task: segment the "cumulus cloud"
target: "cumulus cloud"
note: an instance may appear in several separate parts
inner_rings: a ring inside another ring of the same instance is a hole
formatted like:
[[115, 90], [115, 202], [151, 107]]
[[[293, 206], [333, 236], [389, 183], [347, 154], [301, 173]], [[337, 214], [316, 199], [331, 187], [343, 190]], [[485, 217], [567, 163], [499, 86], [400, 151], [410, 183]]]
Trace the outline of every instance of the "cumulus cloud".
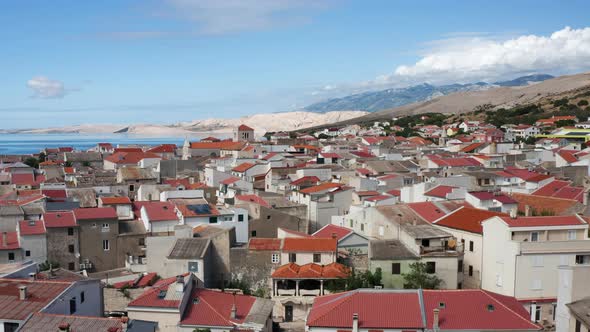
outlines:
[[504, 40], [496, 40], [490, 37], [466, 36], [436, 42], [436, 47], [425, 54], [413, 65], [403, 65], [396, 68], [393, 74], [378, 77], [373, 83], [429, 82], [438, 83], [483, 80], [489, 81], [501, 78], [513, 77], [520, 74], [533, 73], [544, 73], [563, 74], [577, 72], [590, 69], [590, 28], [574, 29], [567, 27], [548, 36], [526, 35]]
[[195, 22], [200, 33], [209, 34], [221, 34], [239, 32], [247, 30], [259, 30], [276, 26], [309, 20], [308, 15], [310, 9], [319, 8], [325, 6], [325, 1], [297, 0], [226, 0], [222, 1], [216, 0], [167, 0], [167, 4], [171, 7], [174, 15]]
[[27, 86], [32, 90], [34, 98], [41, 98], [45, 99], [62, 98], [68, 93], [62, 81], [54, 80], [44, 76], [36, 76], [27, 81]]

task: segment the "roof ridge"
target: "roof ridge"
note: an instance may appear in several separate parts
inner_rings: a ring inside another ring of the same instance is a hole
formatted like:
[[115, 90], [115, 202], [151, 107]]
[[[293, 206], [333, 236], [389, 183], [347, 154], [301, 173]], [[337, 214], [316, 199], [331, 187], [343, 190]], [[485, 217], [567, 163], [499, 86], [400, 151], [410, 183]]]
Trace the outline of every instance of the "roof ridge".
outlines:
[[[326, 315], [343, 304], [348, 302], [352, 297], [352, 296], [357, 294], [360, 293], [361, 289], [357, 289], [352, 291], [344, 293], [340, 296], [336, 296], [334, 299], [330, 299], [330, 300], [320, 305], [323, 307], [335, 301], [343, 299], [340, 303], [337, 304], [328, 311], [320, 315], [316, 318], [313, 320], [316, 321], [326, 316]], [[311, 322], [308, 322], [308, 326], [309, 324]]]
[[436, 224], [436, 223], [444, 218], [448, 217], [448, 216], [452, 215], [458, 211], [461, 210], [466, 207], [463, 205], [458, 208], [433, 221], [432, 224]]
[[[229, 325], [234, 326], [232, 325], [236, 325], [239, 323], [234, 322], [229, 319], [225, 318], [222, 314], [218, 312], [216, 308], [211, 305], [207, 300], [201, 297], [200, 300], [201, 301], [207, 305], [213, 312], [223, 320], [227, 322]], [[199, 292], [199, 289], [197, 289], [197, 292]], [[237, 307], [236, 305], [236, 309], [237, 311]]]
[[[500, 301], [496, 298], [492, 296], [487, 292], [489, 291], [481, 290], [482, 289], [478, 290], [484, 293], [484, 294], [494, 301], [498, 303], [503, 307], [520, 318], [521, 319], [528, 323], [534, 325], [532, 326], [538, 327], [537, 325], [519, 314]], [[501, 296], [503, 296], [505, 295], [494, 293]]]

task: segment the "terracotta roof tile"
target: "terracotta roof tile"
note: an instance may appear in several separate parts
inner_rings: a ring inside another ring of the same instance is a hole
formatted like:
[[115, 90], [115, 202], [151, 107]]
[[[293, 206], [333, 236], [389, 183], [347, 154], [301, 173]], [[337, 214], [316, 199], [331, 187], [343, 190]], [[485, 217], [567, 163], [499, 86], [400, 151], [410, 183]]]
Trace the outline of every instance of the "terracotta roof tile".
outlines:
[[485, 220], [495, 216], [505, 216], [507, 214], [496, 212], [467, 207], [463, 207], [450, 213], [446, 216], [433, 223], [437, 225], [479, 234], [483, 234], [483, 228], [481, 223]]
[[286, 252], [337, 252], [337, 239], [313, 238], [284, 238], [283, 243], [282, 250]]
[[47, 212], [43, 214], [43, 219], [45, 223], [45, 227], [48, 228], [69, 227], [73, 227], [77, 226], [73, 211], [58, 211], [56, 212]]

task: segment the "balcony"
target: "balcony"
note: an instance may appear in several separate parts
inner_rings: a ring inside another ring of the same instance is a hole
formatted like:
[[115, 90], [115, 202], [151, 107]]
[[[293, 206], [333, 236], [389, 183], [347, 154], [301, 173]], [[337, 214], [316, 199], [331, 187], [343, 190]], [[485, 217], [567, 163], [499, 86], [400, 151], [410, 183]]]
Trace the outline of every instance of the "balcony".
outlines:
[[590, 252], [590, 240], [570, 240], [568, 241], [549, 241], [529, 242], [531, 241], [524, 242], [520, 242], [520, 250], [522, 254], [529, 254], [552, 253], [581, 253]]

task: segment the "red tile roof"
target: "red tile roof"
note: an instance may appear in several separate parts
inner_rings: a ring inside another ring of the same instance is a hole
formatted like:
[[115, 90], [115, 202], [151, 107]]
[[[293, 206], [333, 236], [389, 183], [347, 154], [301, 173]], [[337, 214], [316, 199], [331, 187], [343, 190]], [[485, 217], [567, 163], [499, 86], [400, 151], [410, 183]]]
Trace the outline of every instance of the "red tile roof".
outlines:
[[241, 150], [245, 144], [244, 142], [222, 141], [217, 141], [215, 142], [191, 142], [190, 145], [191, 149], [220, 150]]
[[[13, 320], [22, 321], [31, 314], [41, 311], [45, 306], [57, 299], [58, 295], [71, 285], [71, 282], [55, 281], [33, 281], [26, 279], [0, 279], [0, 319], [5, 320]], [[23, 301], [19, 299], [19, 286], [23, 285], [27, 287], [27, 299]]]
[[331, 224], [328, 224], [316, 232], [312, 234], [313, 237], [318, 238], [335, 238], [339, 240], [353, 232], [353, 231], [347, 228]]
[[483, 166], [480, 162], [475, 159], [471, 157], [464, 157], [460, 158], [444, 158], [446, 159], [438, 158], [431, 158], [432, 161], [439, 166], [454, 167], [458, 167], [479, 166]]
[[73, 174], [75, 173], [74, 168], [75, 167], [64, 167], [64, 173], [67, 174]]
[[396, 292], [386, 291], [358, 290], [319, 297], [314, 299], [312, 308], [307, 318], [307, 326], [314, 327], [351, 329], [352, 323], [352, 318], [355, 313], [359, 315], [359, 329], [373, 328], [382, 329], [400, 329], [409, 330], [414, 329], [418, 330], [424, 328], [420, 299], [415, 291], [400, 291]]
[[560, 150], [558, 153], [558, 155], [564, 159], [567, 163], [572, 163], [578, 161], [578, 159], [575, 155], [576, 151], [577, 152], [579, 151], [564, 150]]
[[543, 174], [537, 174], [537, 175], [529, 177], [526, 181], [529, 182], [537, 183], [543, 181], [547, 179], [552, 178], [552, 176]]
[[337, 239], [315, 238], [284, 238], [283, 243], [282, 250], [286, 252], [337, 252]]
[[180, 300], [176, 299], [172, 300], [159, 297], [160, 291], [167, 291], [168, 287], [172, 284], [176, 282], [177, 277], [172, 277], [160, 280], [151, 288], [142, 293], [139, 297], [132, 301], [127, 305], [130, 307], [144, 307], [167, 308], [178, 308], [180, 305]]
[[220, 182], [221, 184], [228, 185], [236, 182], [240, 180], [240, 178], [232, 176], [225, 179]]
[[579, 187], [571, 186], [569, 181], [555, 180], [540, 188], [531, 194], [534, 195], [552, 197], [567, 199], [573, 199], [583, 203], [583, 195], [584, 191], [583, 187]]
[[515, 199], [518, 203], [518, 210], [524, 213], [527, 205], [533, 210], [539, 213], [545, 211], [549, 211], [557, 215], [566, 213], [575, 207], [579, 202], [575, 200], [558, 198], [547, 196], [532, 195], [517, 193], [510, 193], [511, 197]]
[[515, 218], [507, 217], [502, 217], [502, 220], [510, 227], [539, 227], [562, 226], [574, 226], [587, 225], [586, 221], [575, 215], [570, 216], [548, 216], [526, 217], [519, 217]]
[[244, 124], [241, 124], [238, 128], [238, 130], [243, 131], [254, 131], [254, 129]]
[[467, 207], [462, 207], [450, 213], [446, 216], [436, 221], [434, 224], [446, 227], [465, 231], [473, 233], [482, 234], [483, 230], [481, 223], [485, 220], [495, 216], [505, 216], [507, 214], [496, 212]]
[[433, 310], [439, 308], [439, 330], [512, 330], [516, 331], [537, 330], [542, 328], [530, 321], [528, 312], [512, 297], [504, 296], [481, 290], [378, 290], [360, 289], [358, 290], [320, 297], [316, 297], [307, 319], [307, 325], [313, 327], [332, 328], [350, 330], [353, 314], [358, 314], [359, 320], [359, 330], [371, 329], [378, 330], [390, 329], [395, 330], [431, 330], [433, 326]]
[[449, 186], [443, 185], [439, 185], [424, 193], [425, 196], [429, 196], [441, 198], [445, 198], [446, 200], [447, 194], [448, 194], [452, 192], [456, 187]]
[[3, 238], [0, 233], [0, 250], [11, 250], [20, 248], [19, 237], [17, 231], [12, 231], [14, 232], [6, 232], [6, 243], [4, 243]]
[[288, 263], [290, 264], [283, 265], [279, 267], [272, 273], [271, 278], [308, 279], [339, 279], [348, 277], [350, 272], [349, 268], [339, 263], [333, 263], [326, 265], [321, 265], [313, 263], [309, 263], [301, 266], [294, 263]]
[[115, 319], [111, 318], [73, 315], [68, 315], [41, 313], [34, 313], [19, 329], [20, 332], [53, 331], [60, 331], [60, 326], [67, 324], [69, 327], [69, 331], [86, 331], [109, 332], [118, 332], [123, 331], [122, 323], [120, 319]]
[[79, 208], [74, 210], [74, 213], [76, 220], [84, 220], [105, 219], [118, 219], [117, 214], [115, 209], [111, 207], [102, 207], [100, 208]]
[[67, 193], [65, 189], [43, 189], [42, 192], [42, 194], [50, 198], [54, 199], [63, 200], [67, 198]]
[[255, 166], [257, 164], [251, 163], [249, 163], [245, 162], [233, 168], [232, 171], [237, 172], [244, 172], [251, 168]]
[[323, 152], [319, 154], [324, 158], [336, 159], [340, 159], [342, 157], [339, 154], [335, 153], [334, 153]]
[[321, 180], [318, 177], [314, 176], [305, 176], [291, 182], [290, 184], [296, 186], [304, 183], [306, 182], [317, 183]]
[[262, 206], [269, 208], [271, 208], [271, 206], [269, 203], [259, 196], [254, 194], [251, 194], [247, 195], [236, 195], [235, 198], [237, 200], [255, 203]]
[[[250, 312], [256, 300], [254, 296], [243, 295], [211, 290], [202, 288], [195, 288], [192, 293], [184, 315], [180, 323], [181, 326], [222, 326], [227, 327], [233, 330], [236, 323], [239, 324], [243, 323]], [[236, 314], [235, 318], [231, 318], [232, 309], [235, 304]], [[199, 299], [195, 302], [193, 299]]]
[[177, 146], [174, 144], [163, 144], [158, 146], [157, 146], [147, 150], [147, 152], [156, 153], [174, 153], [176, 150]]
[[123, 152], [127, 153], [132, 152], [138, 152], [140, 153], [144, 151], [140, 148], [138, 147], [118, 147], [114, 149], [114, 153]]
[[461, 152], [468, 153], [473, 152], [479, 148], [486, 145], [486, 143], [473, 143], [461, 149]]
[[356, 194], [357, 195], [360, 197], [371, 196], [375, 196], [380, 195], [380, 193], [376, 191], [372, 191], [368, 190], [370, 191], [357, 191]]
[[34, 221], [33, 219], [32, 221], [26, 220], [22, 220], [24, 221], [19, 221], [19, 225], [20, 231], [21, 236], [34, 235], [41, 235], [46, 233], [46, 229], [43, 221], [41, 220]]
[[420, 202], [416, 203], [408, 203], [407, 206], [411, 209], [423, 219], [428, 222], [432, 222], [436, 220], [445, 215], [445, 212], [442, 210], [432, 202]]
[[112, 205], [127, 204], [131, 204], [131, 200], [127, 196], [121, 197], [101, 197], [99, 198], [101, 201], [103, 205]]
[[142, 206], [145, 210], [150, 222], [166, 221], [179, 220], [175, 210], [175, 205], [170, 202], [134, 202], [134, 207], [141, 211]]
[[393, 198], [395, 196], [385, 195], [379, 195], [375, 196], [372, 196], [364, 200], [371, 202], [374, 202], [381, 201]]
[[47, 212], [43, 214], [43, 219], [45, 223], [45, 227], [49, 228], [66, 227], [73, 227], [77, 226], [73, 211], [58, 211], [56, 212]]
[[[424, 305], [427, 321], [427, 329], [433, 326], [433, 310], [439, 307], [439, 330], [539, 330], [540, 327], [531, 322], [529, 313], [515, 298], [501, 295], [482, 290], [423, 290]], [[493, 305], [493, 310], [488, 310], [488, 305]], [[444, 303], [444, 308], [440, 308], [440, 303]]]
[[273, 250], [277, 251], [280, 250], [281, 244], [281, 239], [271, 238], [250, 238], [249, 242], [248, 247], [251, 250]]
[[526, 169], [521, 169], [513, 167], [507, 167], [506, 169], [505, 167], [505, 172], [512, 175], [513, 177], [517, 177], [521, 179], [526, 181], [531, 178], [536, 176], [540, 174], [539, 173], [533, 172]]
[[479, 191], [477, 192], [469, 192], [468, 194], [473, 196], [479, 199], [484, 201], [489, 200], [496, 200], [504, 204], [517, 204], [517, 201], [516, 201], [510, 197], [500, 192], [495, 192], [497, 193], [485, 191]]
[[103, 159], [113, 163], [118, 164], [137, 164], [142, 160], [146, 158], [155, 158], [157, 159], [162, 158], [158, 155], [150, 152], [116, 152], [111, 155]]
[[308, 194], [316, 193], [321, 192], [328, 191], [332, 189], [337, 189], [342, 187], [342, 184], [338, 183], [327, 182], [315, 186], [303, 189], [300, 190], [301, 193]]

